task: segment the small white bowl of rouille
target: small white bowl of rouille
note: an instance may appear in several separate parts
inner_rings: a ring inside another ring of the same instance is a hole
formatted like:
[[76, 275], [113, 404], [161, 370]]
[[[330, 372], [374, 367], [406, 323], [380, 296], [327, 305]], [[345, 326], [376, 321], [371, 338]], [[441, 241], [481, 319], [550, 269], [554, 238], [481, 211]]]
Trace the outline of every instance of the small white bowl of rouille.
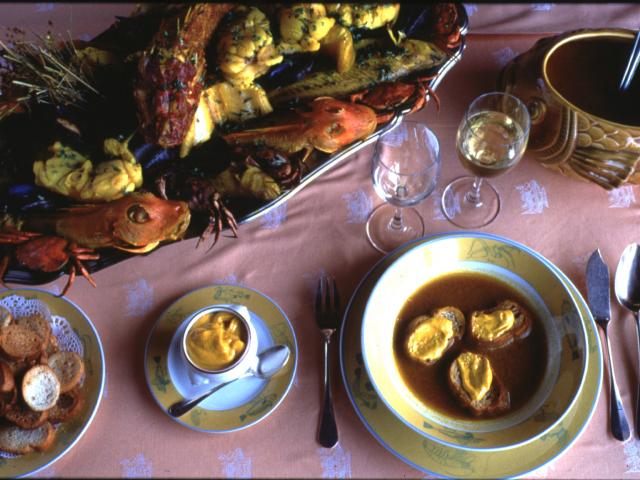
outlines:
[[187, 324], [182, 339], [182, 354], [189, 367], [200, 376], [204, 376], [209, 383], [225, 382], [237, 378], [248, 370], [257, 359], [258, 340], [256, 331], [250, 320], [250, 314], [246, 307], [239, 305], [213, 305], [200, 309], [186, 319]]

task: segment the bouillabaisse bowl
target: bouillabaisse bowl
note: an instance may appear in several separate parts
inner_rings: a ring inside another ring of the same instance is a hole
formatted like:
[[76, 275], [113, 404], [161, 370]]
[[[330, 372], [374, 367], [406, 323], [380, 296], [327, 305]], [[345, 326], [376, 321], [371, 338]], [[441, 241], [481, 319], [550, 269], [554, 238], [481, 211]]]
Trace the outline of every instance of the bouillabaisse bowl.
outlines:
[[[539, 438], [561, 421], [578, 396], [585, 379], [587, 354], [585, 328], [577, 306], [561, 279], [555, 274], [548, 260], [525, 246], [504, 238], [491, 235], [472, 233], [462, 233], [440, 236], [410, 249], [389, 266], [377, 282], [366, 305], [362, 329], [362, 349], [365, 366], [376, 391], [393, 413], [406, 424], [424, 436], [443, 444], [469, 450], [496, 450], [516, 447]], [[539, 386], [533, 395], [519, 408], [496, 418], [467, 420], [446, 415], [421, 401], [404, 382], [394, 355], [394, 331], [397, 319], [408, 298], [429, 281], [456, 272], [477, 272], [494, 278], [508, 284], [524, 297], [542, 324], [547, 344], [546, 368]]]

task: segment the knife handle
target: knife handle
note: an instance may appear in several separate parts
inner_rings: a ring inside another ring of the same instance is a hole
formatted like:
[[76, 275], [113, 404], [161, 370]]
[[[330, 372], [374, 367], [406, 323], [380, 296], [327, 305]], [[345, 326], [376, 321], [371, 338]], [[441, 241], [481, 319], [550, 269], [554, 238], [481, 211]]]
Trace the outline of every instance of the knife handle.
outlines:
[[614, 437], [621, 441], [626, 441], [630, 436], [630, 428], [620, 397], [616, 383], [609, 339], [606, 327], [604, 327], [603, 330], [607, 348], [609, 369], [610, 393], [610, 414], [611, 430]]

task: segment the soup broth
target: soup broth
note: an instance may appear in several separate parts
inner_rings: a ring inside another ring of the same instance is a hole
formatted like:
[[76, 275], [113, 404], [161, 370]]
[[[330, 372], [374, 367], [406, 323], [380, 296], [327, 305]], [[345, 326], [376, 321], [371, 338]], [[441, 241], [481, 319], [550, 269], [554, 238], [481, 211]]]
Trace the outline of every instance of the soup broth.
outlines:
[[[525, 298], [516, 290], [504, 282], [480, 273], [458, 272], [438, 278], [424, 285], [409, 298], [401, 310], [394, 331], [394, 350], [397, 365], [404, 382], [417, 398], [429, 407], [449, 416], [465, 420], [478, 418], [460, 404], [448, 385], [448, 368], [461, 351], [468, 350], [485, 355], [489, 358], [492, 368], [501, 379], [510, 393], [511, 406], [507, 413], [517, 410], [533, 396], [540, 385], [546, 368], [547, 354], [545, 333], [540, 320]], [[513, 342], [509, 345], [494, 350], [478, 347], [471, 342], [467, 333], [433, 365], [427, 366], [410, 358], [404, 348], [408, 324], [416, 317], [446, 306], [455, 306], [465, 314], [466, 326], [473, 311], [489, 309], [505, 299], [515, 300], [530, 313], [533, 323], [531, 332], [527, 337]]]

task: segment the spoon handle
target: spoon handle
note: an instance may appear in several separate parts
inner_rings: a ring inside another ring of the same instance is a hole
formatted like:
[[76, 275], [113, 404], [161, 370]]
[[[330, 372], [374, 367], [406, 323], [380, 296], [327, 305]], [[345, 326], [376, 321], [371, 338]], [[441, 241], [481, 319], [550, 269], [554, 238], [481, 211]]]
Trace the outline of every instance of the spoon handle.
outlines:
[[610, 418], [612, 434], [617, 439], [621, 441], [626, 441], [630, 436], [630, 428], [620, 397], [616, 383], [614, 369], [612, 361], [611, 351], [609, 339], [606, 327], [603, 327], [607, 352], [609, 370], [610, 394]]
[[[638, 387], [636, 399], [635, 425], [636, 435], [640, 436], [640, 381], [638, 381]], [[634, 312], [634, 317], [636, 322], [637, 336], [637, 348], [639, 364], [640, 364], [640, 312]]]
[[185, 414], [207, 397], [224, 387], [240, 378], [244, 378], [242, 376], [217, 385], [201, 395], [195, 398], [189, 399], [183, 399], [171, 405], [167, 410], [170, 415], [177, 418]]
[[628, 89], [640, 61], [640, 32], [637, 32], [634, 38], [634, 42], [626, 66], [625, 71], [621, 79], [619, 86], [619, 91], [625, 91]]

